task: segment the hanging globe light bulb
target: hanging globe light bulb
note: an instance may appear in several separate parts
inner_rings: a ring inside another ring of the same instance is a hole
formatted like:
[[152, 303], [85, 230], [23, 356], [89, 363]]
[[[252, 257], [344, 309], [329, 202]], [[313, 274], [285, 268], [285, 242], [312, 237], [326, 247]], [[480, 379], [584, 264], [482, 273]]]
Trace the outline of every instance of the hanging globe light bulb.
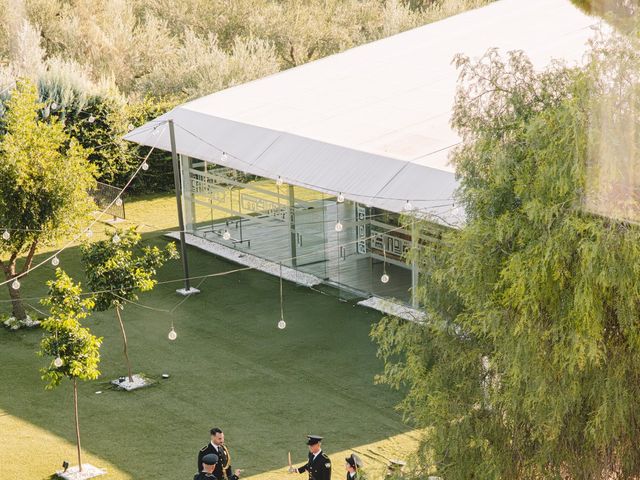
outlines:
[[59, 258], [56, 256], [54, 256], [51, 261], [52, 265], [54, 266], [58, 266], [60, 262]]
[[58, 109], [58, 104], [56, 102], [52, 102], [50, 108], [51, 106], [51, 110], [55, 110], [54, 111]]
[[85, 235], [89, 238], [93, 236], [93, 231], [89, 228], [88, 227], [85, 231]]
[[20, 283], [18, 279], [16, 279], [12, 282], [11, 286], [14, 290], [18, 290], [19, 289], [21, 284]]
[[152, 133], [153, 136], [157, 136], [160, 132], [158, 128], [158, 126], [157, 126], [153, 128]]
[[96, 119], [93, 115], [90, 115], [88, 118], [88, 122], [90, 123], [94, 123]]
[[53, 363], [56, 368], [60, 368], [63, 364], [63, 361], [60, 356], [57, 356], [54, 360], [54, 362]]
[[112, 242], [115, 244], [119, 243], [120, 241], [121, 240], [119, 235], [117, 234], [119, 233], [115, 233], [112, 238]]
[[413, 210], [413, 206], [409, 200], [407, 200], [403, 208], [404, 208], [405, 211], [409, 211]]
[[143, 171], [147, 171], [149, 168], [149, 166], [147, 162], [146, 161], [142, 163], [141, 167]]
[[283, 180], [279, 175], [276, 181], [276, 185], [278, 186], [282, 186], [284, 182], [283, 181]]
[[390, 278], [388, 274], [385, 273], [381, 276], [380, 281], [385, 284], [389, 282]]
[[345, 199], [344, 195], [340, 192], [338, 196], [337, 197], [337, 201], [338, 203], [342, 203], [346, 200]]
[[128, 131], [132, 131], [135, 128], [133, 124], [129, 124], [128, 127]]
[[118, 197], [115, 202], [115, 203], [117, 206], [121, 206], [123, 202], [121, 198], [119, 197]]
[[282, 319], [277, 323], [278, 328], [282, 330], [286, 328], [286, 322]]
[[9, 240], [10, 236], [10, 234], [8, 230], [6, 228], [2, 234], [2, 238], [5, 240]]
[[224, 163], [225, 162], [228, 160], [228, 154], [226, 152], [222, 152], [220, 159], [220, 161]]
[[169, 333], [168, 334], [168, 339], [172, 341], [176, 340], [177, 336], [177, 334], [173, 327], [171, 327], [171, 329]]
[[336, 232], [341, 232], [343, 230], [343, 226], [341, 222], [339, 221], [335, 224], [335, 228], [334, 226]]
[[224, 240], [229, 240], [231, 239], [231, 235], [229, 231], [227, 230], [226, 229], [222, 236]]

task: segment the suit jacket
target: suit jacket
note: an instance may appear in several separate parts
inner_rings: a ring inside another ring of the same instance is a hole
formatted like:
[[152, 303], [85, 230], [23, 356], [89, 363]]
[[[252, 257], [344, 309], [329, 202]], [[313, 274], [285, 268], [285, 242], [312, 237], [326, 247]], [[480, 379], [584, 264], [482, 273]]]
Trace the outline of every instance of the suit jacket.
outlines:
[[214, 472], [217, 479], [222, 480], [238, 480], [238, 477], [233, 472], [231, 465], [231, 459], [228, 448], [224, 444], [220, 451], [213, 452], [218, 455], [218, 462], [215, 467]]
[[202, 458], [206, 455], [212, 453], [216, 454], [217, 456], [217, 451], [213, 445], [210, 442], [206, 445], [199, 451], [197, 459], [197, 470], [198, 472], [202, 472], [203, 467], [202, 466]]
[[331, 462], [329, 458], [322, 450], [313, 460], [313, 454], [309, 453], [309, 461], [303, 466], [298, 468], [298, 472], [302, 473], [307, 470], [309, 476], [309, 480], [331, 480]]

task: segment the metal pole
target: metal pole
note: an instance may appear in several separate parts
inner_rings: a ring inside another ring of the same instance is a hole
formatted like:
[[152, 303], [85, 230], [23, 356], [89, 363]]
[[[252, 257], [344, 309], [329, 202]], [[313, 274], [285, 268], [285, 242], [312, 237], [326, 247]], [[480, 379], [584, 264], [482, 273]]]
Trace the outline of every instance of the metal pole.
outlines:
[[185, 237], [185, 230], [182, 205], [182, 197], [181, 178], [177, 152], [176, 148], [175, 133], [173, 120], [168, 120], [174, 177], [179, 227], [180, 233], [180, 240], [181, 254], [184, 276], [184, 289], [178, 289], [177, 292], [183, 295], [188, 295], [199, 292], [196, 288], [191, 288]]

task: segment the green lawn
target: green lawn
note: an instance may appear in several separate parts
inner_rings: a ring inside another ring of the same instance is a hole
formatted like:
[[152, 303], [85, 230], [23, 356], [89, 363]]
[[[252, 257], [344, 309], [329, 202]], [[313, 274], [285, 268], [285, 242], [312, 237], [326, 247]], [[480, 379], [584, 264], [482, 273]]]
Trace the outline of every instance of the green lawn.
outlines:
[[[244, 271], [203, 281], [200, 294], [184, 301], [174, 291], [181, 283], [165, 283], [140, 298], [141, 306], [127, 306], [124, 312], [134, 372], [143, 372], [158, 380], [155, 386], [128, 394], [109, 388], [108, 380], [125, 373], [119, 329], [113, 311], [95, 314], [87, 323], [97, 335], [104, 336], [100, 380], [80, 385], [80, 408], [83, 448], [92, 463], [108, 468], [110, 479], [192, 478], [197, 451], [208, 439], [208, 430], [215, 425], [224, 428], [235, 466], [245, 469], [244, 476], [262, 480], [283, 478], [288, 450], [298, 464], [305, 458], [304, 436], [309, 433], [326, 436], [325, 449], [335, 461], [335, 478], [343, 477], [344, 452], [357, 448], [374, 470], [383, 467], [385, 457], [405, 457], [414, 446], [417, 433], [409, 431], [392, 408], [401, 398], [386, 387], [373, 385], [373, 376], [382, 369], [368, 335], [371, 324], [380, 318], [377, 313], [289, 283], [284, 283], [286, 330], [278, 330], [276, 324], [279, 318], [278, 279], [259, 272]], [[37, 330], [13, 332], [0, 330], [0, 479], [47, 478], [65, 458], [75, 464], [71, 387], [68, 381], [55, 391], [45, 391], [38, 370], [45, 360], [35, 355], [42, 333]], [[128, 204], [128, 217], [164, 228], [175, 226], [171, 197], [158, 197]], [[192, 276], [232, 270], [238, 266], [190, 248]], [[23, 281], [22, 293], [38, 309], [37, 298], [46, 292], [45, 281], [53, 276], [53, 268], [46, 265]], [[80, 281], [82, 277], [77, 247], [63, 252], [60, 266]], [[159, 272], [161, 282], [181, 278], [180, 261], [174, 261]], [[9, 313], [5, 286], [0, 291], [0, 312]], [[172, 320], [179, 337], [174, 343], [166, 339]], [[164, 242], [156, 233], [146, 233], [147, 241]], [[168, 381], [160, 378], [162, 373], [170, 374]]]

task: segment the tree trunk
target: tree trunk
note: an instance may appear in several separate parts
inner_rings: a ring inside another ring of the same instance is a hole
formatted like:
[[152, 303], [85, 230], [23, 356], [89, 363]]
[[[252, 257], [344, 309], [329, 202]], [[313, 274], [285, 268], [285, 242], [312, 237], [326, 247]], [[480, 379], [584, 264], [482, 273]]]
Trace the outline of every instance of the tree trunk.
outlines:
[[18, 320], [23, 322], [26, 318], [26, 311], [23, 302], [21, 298], [20, 291], [13, 289], [11, 282], [7, 284], [9, 290], [9, 294], [11, 299], [12, 309], [12, 315]]
[[81, 446], [79, 425], [78, 406], [77, 384], [77, 380], [76, 378], [73, 379], [74, 397], [74, 402], [75, 424], [76, 432], [77, 454], [78, 458], [79, 472], [82, 472]]
[[119, 306], [116, 305], [115, 309], [121, 330], [123, 340], [124, 350], [124, 354], [126, 361], [128, 372], [128, 377], [130, 382], [133, 382], [131, 364], [128, 355], [128, 347], [126, 334], [123, 322], [121, 316]]

